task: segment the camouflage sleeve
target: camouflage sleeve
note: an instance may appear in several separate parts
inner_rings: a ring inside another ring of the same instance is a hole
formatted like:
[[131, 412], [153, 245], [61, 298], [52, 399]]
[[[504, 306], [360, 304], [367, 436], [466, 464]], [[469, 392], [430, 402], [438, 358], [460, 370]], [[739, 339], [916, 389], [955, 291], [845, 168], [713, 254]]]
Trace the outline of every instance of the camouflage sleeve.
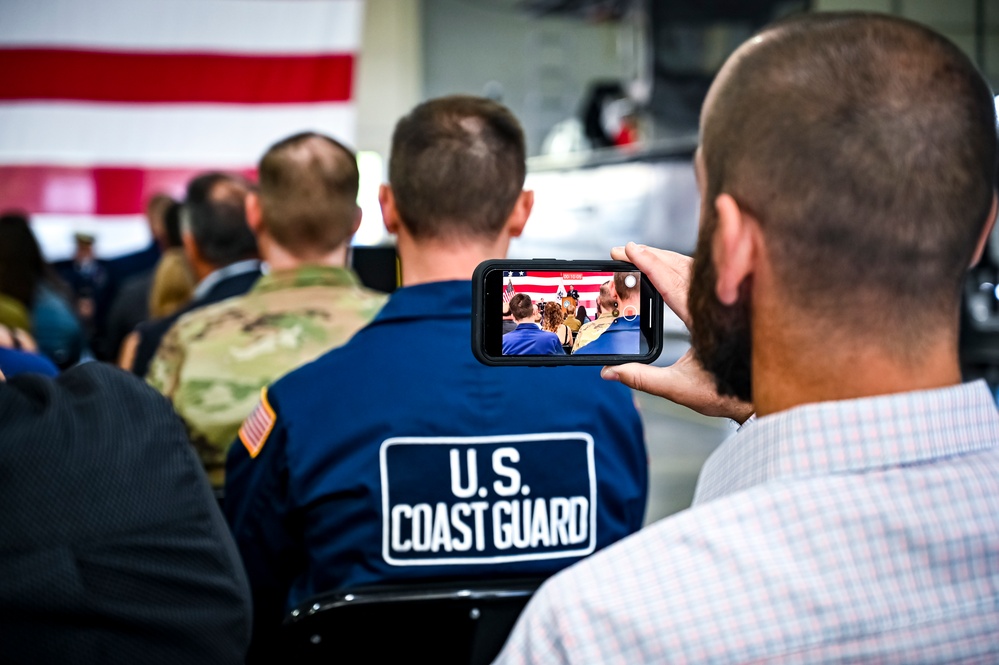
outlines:
[[184, 360], [184, 351], [180, 336], [179, 326], [175, 324], [163, 338], [149, 367], [146, 378], [146, 382], [173, 402], [176, 393]]

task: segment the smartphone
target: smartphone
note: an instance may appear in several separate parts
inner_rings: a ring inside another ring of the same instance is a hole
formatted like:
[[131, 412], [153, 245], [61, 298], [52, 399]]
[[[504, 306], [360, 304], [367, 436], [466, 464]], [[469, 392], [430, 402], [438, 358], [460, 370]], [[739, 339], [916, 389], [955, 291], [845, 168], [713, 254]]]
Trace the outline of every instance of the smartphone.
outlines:
[[651, 363], [661, 354], [663, 343], [663, 300], [651, 283], [633, 264], [615, 261], [586, 261], [546, 259], [527, 260], [489, 260], [478, 265], [473, 276], [473, 305], [472, 350], [478, 361], [488, 365], [606, 365], [633, 362]]

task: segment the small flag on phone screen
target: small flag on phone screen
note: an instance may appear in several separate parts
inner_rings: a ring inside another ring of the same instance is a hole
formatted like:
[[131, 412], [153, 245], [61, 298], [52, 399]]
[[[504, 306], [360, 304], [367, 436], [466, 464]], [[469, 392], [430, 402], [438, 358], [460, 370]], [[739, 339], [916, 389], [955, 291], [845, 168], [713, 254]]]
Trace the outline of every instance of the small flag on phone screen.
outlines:
[[512, 298], [515, 294], [515, 290], [511, 280], [508, 278], [507, 284], [504, 288], [502, 297], [504, 302], [509, 303]]

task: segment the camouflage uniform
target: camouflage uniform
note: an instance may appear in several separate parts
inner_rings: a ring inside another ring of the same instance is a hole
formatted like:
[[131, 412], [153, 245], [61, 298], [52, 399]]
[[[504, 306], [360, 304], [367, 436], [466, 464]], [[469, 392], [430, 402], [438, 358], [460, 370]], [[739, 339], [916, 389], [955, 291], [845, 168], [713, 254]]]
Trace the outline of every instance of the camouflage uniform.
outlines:
[[601, 315], [595, 320], [582, 325], [576, 335], [572, 351], [574, 353], [582, 347], [598, 338], [603, 331], [605, 330], [614, 322], [615, 318], [610, 312]]
[[146, 380], [169, 399], [186, 423], [192, 441], [214, 486], [222, 486], [226, 453], [239, 428], [259, 400], [261, 389], [287, 372], [346, 342], [355, 332], [369, 322], [385, 302], [386, 296], [362, 287], [354, 274], [343, 268], [308, 266], [296, 270], [276, 272], [263, 276], [247, 294], [193, 311], [179, 319], [165, 336], [150, 367]]

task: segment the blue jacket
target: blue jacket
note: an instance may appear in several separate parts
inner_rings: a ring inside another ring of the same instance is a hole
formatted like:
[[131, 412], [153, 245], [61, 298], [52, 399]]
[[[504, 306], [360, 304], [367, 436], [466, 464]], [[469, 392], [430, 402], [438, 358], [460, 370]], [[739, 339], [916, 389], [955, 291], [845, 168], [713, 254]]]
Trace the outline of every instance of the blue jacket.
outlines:
[[647, 459], [642, 426], [629, 388], [600, 379], [598, 367], [488, 367], [476, 361], [470, 350], [471, 286], [466, 280], [418, 285], [397, 290], [374, 321], [347, 343], [273, 383], [231, 447], [227, 460], [225, 510], [251, 580], [258, 626], [279, 621], [285, 611], [319, 592], [377, 584], [446, 578], [463, 579], [549, 575], [641, 528], [647, 497]]
[[643, 344], [640, 328], [640, 319], [636, 316], [631, 322], [622, 317], [618, 317], [596, 339], [575, 351], [573, 355], [598, 354], [635, 354], [647, 352], [647, 344]]
[[502, 351], [504, 355], [563, 355], [564, 351], [556, 334], [552, 332], [542, 330], [536, 325], [532, 323], [521, 323], [513, 330], [503, 335], [502, 340]]
[[38, 373], [45, 376], [54, 377], [59, 374], [57, 367], [47, 357], [24, 351], [0, 347], [0, 369], [7, 379], [22, 373]]

